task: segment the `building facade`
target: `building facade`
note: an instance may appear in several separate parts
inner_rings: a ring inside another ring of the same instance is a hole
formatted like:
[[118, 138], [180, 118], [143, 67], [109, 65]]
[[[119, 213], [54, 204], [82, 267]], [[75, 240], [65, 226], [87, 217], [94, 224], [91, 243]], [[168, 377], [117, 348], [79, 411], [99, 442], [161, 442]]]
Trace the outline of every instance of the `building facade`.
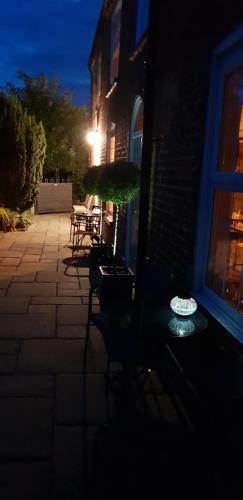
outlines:
[[[146, 34], [148, 18], [148, 0], [138, 2], [126, 0], [120, 1], [105, 1], [102, 8], [89, 61], [91, 76], [91, 118], [92, 130], [97, 131], [98, 143], [93, 149], [91, 162], [93, 165], [116, 160], [129, 160], [141, 163], [143, 127], [143, 100], [145, 80], [146, 48]], [[129, 264], [135, 266], [138, 219], [138, 199], [123, 210], [123, 222], [120, 229], [120, 246]], [[107, 240], [112, 240], [113, 214], [113, 204], [107, 204], [104, 222], [104, 235]]]
[[[100, 133], [99, 152], [92, 159], [93, 163], [123, 159], [132, 159], [141, 165], [141, 180], [150, 186], [141, 186], [139, 234], [146, 232], [146, 243], [138, 248], [139, 257], [148, 255], [157, 265], [168, 270], [182, 282], [186, 290], [191, 291], [217, 326], [242, 344], [243, 340], [243, 7], [241, 0], [199, 1], [192, 5], [186, 2], [124, 0], [111, 1], [105, 0], [102, 8], [89, 62], [92, 79], [91, 106], [92, 128]], [[126, 229], [121, 238], [128, 262], [136, 258], [138, 207], [130, 205], [126, 212]], [[112, 207], [107, 206], [107, 225], [112, 219]]]

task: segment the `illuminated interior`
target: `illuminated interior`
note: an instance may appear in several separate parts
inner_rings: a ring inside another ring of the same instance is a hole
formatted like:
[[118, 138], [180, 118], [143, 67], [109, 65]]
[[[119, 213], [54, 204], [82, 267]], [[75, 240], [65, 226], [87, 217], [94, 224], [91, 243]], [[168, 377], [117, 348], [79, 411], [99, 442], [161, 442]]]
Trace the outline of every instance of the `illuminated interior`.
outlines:
[[[217, 188], [214, 193], [214, 198], [207, 272], [206, 282], [207, 286], [220, 296], [227, 303], [241, 314], [243, 314], [243, 192], [234, 192]], [[223, 108], [219, 153], [219, 157], [217, 169], [227, 175], [233, 173], [243, 173], [243, 68], [239, 68], [226, 78]]]

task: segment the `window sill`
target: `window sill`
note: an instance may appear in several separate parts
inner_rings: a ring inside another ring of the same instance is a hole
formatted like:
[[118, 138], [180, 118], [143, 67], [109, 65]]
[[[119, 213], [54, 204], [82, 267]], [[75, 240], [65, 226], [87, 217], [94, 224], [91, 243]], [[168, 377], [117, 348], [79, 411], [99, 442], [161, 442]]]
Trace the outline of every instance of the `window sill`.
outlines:
[[118, 82], [117, 77], [113, 82], [107, 94], [106, 95], [106, 99], [109, 99], [115, 90], [118, 84]]
[[240, 344], [243, 344], [243, 317], [212, 292], [208, 289], [205, 289], [205, 291], [195, 292], [192, 295], [198, 302], [208, 313], [210, 315], [231, 335], [237, 339]]

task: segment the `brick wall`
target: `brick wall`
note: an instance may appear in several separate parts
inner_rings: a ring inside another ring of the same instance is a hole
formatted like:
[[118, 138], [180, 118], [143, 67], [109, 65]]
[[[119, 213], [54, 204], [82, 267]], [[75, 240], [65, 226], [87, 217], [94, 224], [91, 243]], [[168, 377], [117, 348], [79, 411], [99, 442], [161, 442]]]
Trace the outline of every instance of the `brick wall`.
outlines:
[[214, 1], [216, 2], [196, 2], [195, 8], [188, 8], [185, 2], [182, 7], [178, 1], [171, 6], [166, 2], [159, 6], [160, 12], [159, 39], [155, 68], [155, 85], [156, 99], [154, 116], [155, 120], [154, 136], [156, 151], [150, 236], [150, 255], [152, 259], [184, 278], [190, 286], [192, 272], [193, 254], [196, 233], [198, 200], [204, 141], [210, 73], [211, 56], [213, 49], [232, 29], [242, 19], [243, 2]]
[[[116, 144], [115, 159], [128, 159], [129, 151], [129, 137], [131, 120], [136, 97], [139, 95], [143, 97], [144, 89], [144, 71], [145, 47], [140, 51], [133, 61], [130, 60], [135, 48], [134, 45], [134, 38], [136, 18], [136, 0], [123, 0], [123, 6], [120, 45], [120, 56], [118, 84], [111, 96], [107, 100], [106, 96], [110, 89], [110, 18], [112, 11], [108, 6], [102, 23], [99, 29], [92, 55], [92, 59], [91, 63], [95, 64], [98, 59], [98, 55], [101, 50], [102, 56], [102, 71], [101, 96], [99, 116], [99, 124], [102, 134], [102, 140], [101, 163], [107, 161], [107, 136], [112, 122], [116, 124]], [[124, 254], [125, 236], [125, 226], [126, 208], [122, 206], [119, 227], [118, 246]], [[106, 220], [104, 223], [104, 235], [108, 241], [112, 239], [113, 226], [105, 227]], [[95, 95], [93, 95], [94, 88], [91, 85], [91, 112], [93, 117], [95, 113]]]

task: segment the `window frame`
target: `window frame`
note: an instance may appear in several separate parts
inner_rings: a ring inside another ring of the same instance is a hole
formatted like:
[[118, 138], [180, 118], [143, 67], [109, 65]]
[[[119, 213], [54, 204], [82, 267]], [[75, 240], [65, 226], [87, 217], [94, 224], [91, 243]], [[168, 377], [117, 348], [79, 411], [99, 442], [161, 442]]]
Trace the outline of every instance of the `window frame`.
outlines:
[[195, 243], [193, 280], [193, 292], [196, 299], [234, 336], [243, 344], [243, 317], [214, 292], [206, 286], [206, 278], [212, 219], [214, 192], [217, 191], [243, 192], [243, 173], [235, 173], [221, 172], [217, 170], [217, 166], [221, 128], [221, 123], [223, 110], [225, 77], [240, 66], [243, 66], [243, 26], [240, 26], [223, 41], [215, 50], [212, 57], [211, 78], [211, 82], [209, 94], [205, 141], [202, 173], [201, 180], [197, 226], [197, 233]]
[[[115, 6], [111, 15], [110, 22], [110, 67], [109, 84], [111, 85], [117, 80], [119, 75], [120, 59], [120, 54], [121, 34], [122, 20], [123, 0], [118, 0]], [[116, 26], [116, 30], [114, 30], [115, 23], [114, 19], [118, 14], [119, 11], [119, 26]], [[117, 55], [117, 59], [116, 72], [114, 69], [113, 63], [116, 53]], [[116, 44], [112, 44], [114, 43], [115, 35], [117, 36]]]

